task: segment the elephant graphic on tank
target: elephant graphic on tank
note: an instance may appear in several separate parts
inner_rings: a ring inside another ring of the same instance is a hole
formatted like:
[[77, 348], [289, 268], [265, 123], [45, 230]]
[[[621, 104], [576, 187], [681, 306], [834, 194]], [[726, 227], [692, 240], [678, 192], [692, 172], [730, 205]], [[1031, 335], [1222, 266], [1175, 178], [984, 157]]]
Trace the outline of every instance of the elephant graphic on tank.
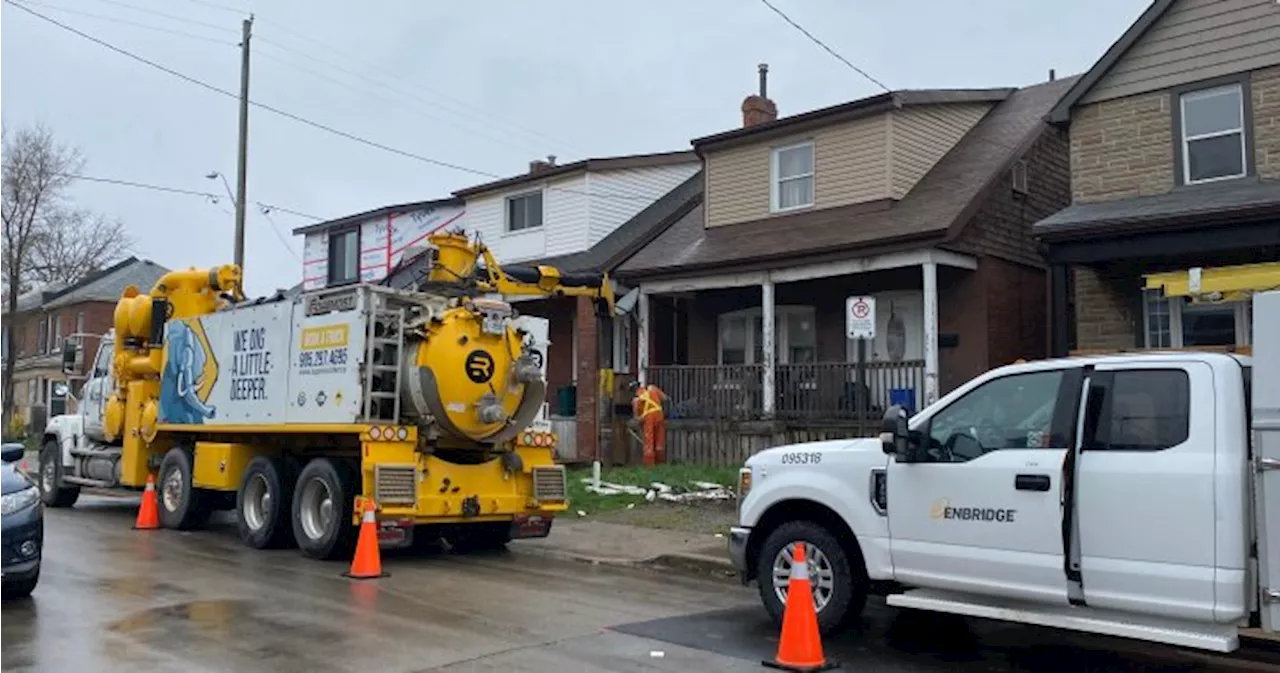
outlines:
[[205, 370], [209, 362], [209, 356], [201, 339], [194, 329], [184, 321], [175, 320], [166, 324], [166, 342], [168, 351], [161, 380], [160, 407], [163, 422], [179, 424], [202, 424], [206, 418], [215, 418], [217, 409], [200, 397], [200, 390], [205, 381]]

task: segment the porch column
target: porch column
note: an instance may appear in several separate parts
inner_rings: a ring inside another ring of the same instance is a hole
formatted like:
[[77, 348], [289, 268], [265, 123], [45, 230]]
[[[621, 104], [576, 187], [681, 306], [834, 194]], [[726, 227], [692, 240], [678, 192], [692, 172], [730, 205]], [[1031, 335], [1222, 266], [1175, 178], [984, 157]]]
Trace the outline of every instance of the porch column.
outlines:
[[637, 380], [640, 385], [647, 385], [647, 368], [649, 364], [650, 353], [649, 304], [649, 294], [642, 288], [637, 300], [637, 312], [636, 316], [638, 336], [637, 351]]
[[761, 338], [763, 358], [762, 395], [762, 411], [766, 417], [771, 417], [775, 410], [775, 312], [774, 285], [771, 279], [766, 278], [761, 284], [762, 296], [762, 331]]
[[924, 373], [924, 407], [938, 400], [938, 299], [936, 262], [928, 261], [922, 264], [924, 311], [924, 354], [925, 358]]

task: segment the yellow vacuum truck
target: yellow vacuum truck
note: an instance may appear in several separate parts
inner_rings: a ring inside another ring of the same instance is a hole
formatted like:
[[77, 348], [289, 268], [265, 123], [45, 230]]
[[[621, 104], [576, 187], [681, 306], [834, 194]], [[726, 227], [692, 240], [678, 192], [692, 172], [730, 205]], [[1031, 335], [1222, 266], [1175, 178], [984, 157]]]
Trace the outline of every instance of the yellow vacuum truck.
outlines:
[[[257, 549], [295, 544], [310, 558], [340, 558], [350, 555], [357, 531], [356, 498], [371, 498], [375, 504], [383, 547], [409, 544], [416, 532], [466, 545], [498, 546], [513, 538], [547, 536], [554, 515], [567, 509], [565, 472], [553, 459], [557, 439], [544, 420], [546, 320], [517, 315], [505, 296], [589, 296], [609, 315], [615, 301], [608, 277], [601, 274], [565, 274], [546, 266], [502, 269], [484, 245], [456, 231], [432, 234], [420, 276], [409, 290], [365, 283], [246, 302], [238, 266], [169, 272], [147, 294], [129, 286], [115, 309], [113, 331], [105, 336], [81, 392], [77, 412], [49, 420], [40, 457], [40, 481], [45, 504], [70, 507], [83, 487], [139, 489], [155, 477], [162, 526], [175, 529], [199, 528], [215, 509], [235, 509], [243, 542]], [[72, 338], [62, 353], [67, 370], [85, 356]]]

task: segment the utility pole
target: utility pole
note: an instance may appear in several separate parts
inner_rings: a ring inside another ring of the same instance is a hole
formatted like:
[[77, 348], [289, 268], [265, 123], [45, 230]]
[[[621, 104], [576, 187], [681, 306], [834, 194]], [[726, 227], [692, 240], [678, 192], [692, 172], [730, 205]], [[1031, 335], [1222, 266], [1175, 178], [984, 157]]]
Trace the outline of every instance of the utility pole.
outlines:
[[235, 226], [234, 263], [244, 271], [244, 246], [246, 203], [246, 179], [249, 91], [250, 51], [250, 43], [253, 19], [252, 15], [243, 22], [242, 44], [242, 59], [239, 122], [239, 137], [237, 179], [237, 196], [235, 202]]

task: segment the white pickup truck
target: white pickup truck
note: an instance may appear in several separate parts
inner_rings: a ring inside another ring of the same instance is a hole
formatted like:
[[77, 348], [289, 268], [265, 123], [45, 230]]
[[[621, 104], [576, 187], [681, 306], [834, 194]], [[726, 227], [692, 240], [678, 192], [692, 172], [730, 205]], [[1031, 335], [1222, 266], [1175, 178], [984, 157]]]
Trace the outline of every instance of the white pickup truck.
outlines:
[[1280, 630], [1280, 291], [1255, 295], [1253, 357], [1197, 352], [1159, 352], [1025, 362], [999, 368], [972, 380], [908, 419], [896, 406], [888, 412], [881, 438], [838, 440], [777, 447], [752, 456], [740, 473], [739, 523], [730, 534], [730, 552], [745, 582], [757, 579], [765, 608], [777, 620], [782, 616], [794, 545], [804, 544], [821, 628], [828, 633], [860, 613], [869, 593], [885, 594], [888, 605], [1099, 633], [1223, 652], [1237, 649], [1241, 627]]

